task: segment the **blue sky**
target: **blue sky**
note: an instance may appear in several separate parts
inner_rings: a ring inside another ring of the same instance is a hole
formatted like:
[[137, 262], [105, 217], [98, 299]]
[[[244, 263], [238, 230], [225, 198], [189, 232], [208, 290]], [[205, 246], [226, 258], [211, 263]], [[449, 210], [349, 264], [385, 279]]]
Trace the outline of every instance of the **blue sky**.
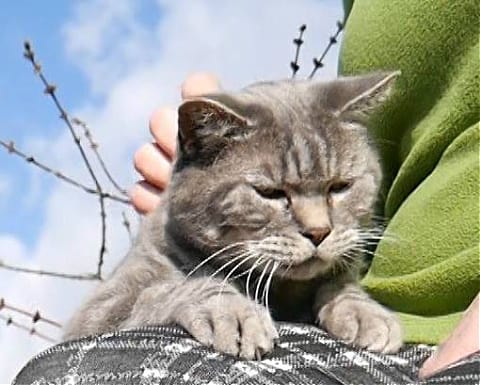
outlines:
[[[62, 98], [70, 105], [77, 105], [89, 97], [87, 85], [83, 75], [65, 54], [60, 30], [65, 19], [69, 17], [73, 2], [57, 1], [47, 3], [27, 1], [4, 2], [0, 16], [0, 49], [2, 53], [2, 62], [0, 74], [0, 111], [2, 118], [0, 124], [0, 138], [13, 140], [21, 147], [26, 146], [28, 141], [40, 136], [45, 139], [55, 136], [63, 127], [59, 123], [58, 114], [42, 92], [42, 86], [34, 75], [30, 65], [23, 57], [23, 40], [30, 39], [46, 68], [46, 72], [60, 87], [59, 92]], [[7, 178], [10, 185], [9, 190], [0, 203], [0, 233], [4, 232], [13, 233], [22, 238], [27, 245], [31, 245], [42, 223], [43, 206], [38, 204], [47, 193], [51, 184], [51, 178], [41, 177], [36, 179], [38, 194], [31, 198], [29, 191], [32, 185], [32, 178], [40, 174], [19, 160], [7, 155], [4, 151], [0, 151], [0, 175]]]
[[[30, 149], [38, 137], [45, 142], [65, 130], [52, 103], [43, 93], [43, 87], [33, 73], [31, 66], [23, 57], [23, 41], [30, 40], [48, 78], [58, 86], [58, 94], [67, 107], [83, 105], [85, 101], [103, 103], [102, 95], [92, 92], [85, 77], [74, 57], [66, 52], [64, 31], [65, 21], [71, 18], [79, 2], [57, 0], [46, 2], [21, 1], [3, 3], [0, 15], [0, 52], [2, 52], [2, 62], [0, 74], [0, 111], [2, 118], [0, 125], [0, 138], [13, 141], [21, 148]], [[3, 149], [0, 153], [0, 179], [6, 179], [8, 186], [2, 195], [0, 190], [0, 233], [12, 233], [21, 238], [27, 247], [33, 244], [43, 223], [44, 206], [40, 203], [48, 193], [53, 180], [32, 167], [28, 167], [20, 160], [7, 155]], [[152, 0], [141, 0], [135, 5], [136, 16], [140, 23], [150, 28], [161, 19], [161, 8]]]
[[[22, 56], [23, 42], [26, 38], [31, 41], [48, 77], [59, 87], [58, 93], [68, 108], [82, 105], [87, 101], [102, 104], [104, 95], [92, 91], [85, 76], [85, 72], [80, 70], [78, 61], [66, 52], [64, 28], [65, 21], [71, 17], [80, 2], [61, 1], [37, 2], [23, 0], [14, 2], [6, 2], [0, 15], [1, 32], [0, 37], [0, 49], [2, 53], [2, 70], [0, 74], [0, 111], [2, 115], [0, 126], [0, 138], [13, 140], [21, 147], [25, 149], [35, 148], [36, 140], [41, 137], [42, 142], [56, 136], [64, 129], [52, 104], [42, 92], [42, 86], [32, 72], [30, 65]], [[35, 240], [43, 221], [44, 208], [41, 204], [54, 181], [31, 167], [27, 167], [24, 163], [0, 150], [0, 179], [4, 179], [4, 191], [0, 196], [0, 233], [12, 233], [22, 238], [26, 246], [31, 246]], [[143, 0], [135, 3], [136, 20], [148, 29], [161, 22], [163, 10], [154, 0]], [[151, 49], [160, 52], [162, 47], [152, 45]], [[172, 31], [173, 37], [176, 31]]]
[[[58, 94], [68, 111], [88, 122], [111, 170], [124, 187], [129, 187], [137, 178], [131, 162], [135, 149], [149, 140], [148, 119], [154, 109], [163, 105], [175, 106], [179, 101], [179, 87], [185, 76], [194, 71], [207, 70], [217, 73], [226, 89], [237, 88], [254, 81], [289, 77], [289, 64], [294, 52], [292, 41], [300, 24], [307, 23], [306, 42], [302, 51], [300, 76], [310, 72], [311, 59], [322, 51], [343, 12], [340, 0], [264, 0], [225, 1], [221, 0], [119, 0], [35, 1], [17, 0], [3, 3], [0, 15], [0, 139], [15, 141], [18, 146], [45, 162], [89, 184], [89, 180], [78, 154], [51, 101], [44, 95], [42, 86], [22, 54], [24, 39], [30, 39], [48, 78], [58, 86]], [[100, 238], [97, 198], [82, 193], [35, 169], [0, 149], [0, 259], [15, 265], [74, 273], [89, 273], [95, 268]], [[0, 296], [26, 309], [38, 310], [60, 322], [65, 322], [94, 283], [63, 280], [14, 273], [0, 269]], [[0, 383], [9, 383], [13, 375], [27, 359], [47, 346], [44, 341], [31, 337], [27, 333], [0, 325], [0, 346], [10, 346], [8, 350], [0, 348]], [[127, 251], [130, 241], [121, 223], [124, 207], [109, 203], [107, 209], [107, 254], [105, 260], [105, 271], [111, 270]], [[317, 78], [335, 77], [338, 50], [335, 46]], [[126, 210], [132, 222], [136, 223], [135, 212]], [[59, 337], [59, 331], [46, 330], [52, 335]]]

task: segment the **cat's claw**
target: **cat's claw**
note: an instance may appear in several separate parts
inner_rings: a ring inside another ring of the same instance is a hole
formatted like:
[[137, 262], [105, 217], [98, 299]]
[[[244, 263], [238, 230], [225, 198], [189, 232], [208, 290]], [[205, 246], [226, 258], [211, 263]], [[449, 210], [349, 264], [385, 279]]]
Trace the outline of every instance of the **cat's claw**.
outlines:
[[208, 279], [196, 279], [184, 283], [180, 286], [159, 285], [145, 289], [139, 297], [128, 319], [121, 324], [120, 328], [129, 328], [151, 324], [168, 324], [175, 323], [183, 327], [197, 340], [204, 345], [212, 347], [217, 351], [249, 360], [257, 358], [258, 353], [263, 356], [273, 350], [274, 342], [279, 336], [268, 310], [243, 295], [232, 287], [228, 287]]
[[368, 298], [357, 298], [346, 295], [340, 296], [323, 306], [318, 315], [318, 321], [328, 332], [348, 343], [373, 351], [385, 353], [394, 353], [398, 351], [402, 345], [402, 331], [400, 323], [398, 319], [393, 313], [374, 301]]
[[273, 350], [274, 342], [278, 335], [272, 320], [266, 308], [257, 305], [250, 300], [239, 294], [219, 299], [214, 297], [196, 306], [186, 307], [175, 316], [175, 322], [181, 325], [201, 343], [212, 347], [217, 351], [249, 360], [258, 359]]

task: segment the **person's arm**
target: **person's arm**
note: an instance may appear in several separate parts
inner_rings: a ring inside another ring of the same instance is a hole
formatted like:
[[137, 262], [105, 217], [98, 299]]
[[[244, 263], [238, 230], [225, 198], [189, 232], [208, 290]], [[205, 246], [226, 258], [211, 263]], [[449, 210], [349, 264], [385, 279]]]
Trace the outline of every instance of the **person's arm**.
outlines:
[[422, 378], [428, 377], [456, 362], [480, 350], [479, 331], [479, 317], [480, 293], [466, 311], [461, 321], [452, 333], [443, 344], [441, 344], [434, 354], [426, 360], [420, 370], [419, 375]]

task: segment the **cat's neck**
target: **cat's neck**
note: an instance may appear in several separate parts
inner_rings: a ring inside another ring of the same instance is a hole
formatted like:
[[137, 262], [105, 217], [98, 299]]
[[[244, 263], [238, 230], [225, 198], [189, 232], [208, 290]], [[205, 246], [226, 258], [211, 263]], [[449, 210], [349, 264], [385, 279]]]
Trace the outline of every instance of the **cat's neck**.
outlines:
[[[161, 251], [176, 267], [179, 270], [186, 275], [193, 271], [204, 259], [208, 254], [202, 249], [201, 245], [196, 244], [193, 240], [194, 239], [184, 235], [186, 234], [182, 231], [178, 231], [178, 224], [175, 219], [170, 217], [163, 223], [163, 231], [164, 237], [163, 241], [159, 246]], [[204, 264], [201, 269], [194, 270], [197, 274], [194, 275], [206, 275], [209, 271], [209, 264]]]
[[272, 317], [278, 321], [301, 322], [307, 322], [312, 323], [313, 319], [312, 305], [314, 301], [319, 279], [314, 279], [306, 281], [299, 281], [283, 279], [277, 279], [273, 281], [270, 291], [269, 304], [271, 309]]

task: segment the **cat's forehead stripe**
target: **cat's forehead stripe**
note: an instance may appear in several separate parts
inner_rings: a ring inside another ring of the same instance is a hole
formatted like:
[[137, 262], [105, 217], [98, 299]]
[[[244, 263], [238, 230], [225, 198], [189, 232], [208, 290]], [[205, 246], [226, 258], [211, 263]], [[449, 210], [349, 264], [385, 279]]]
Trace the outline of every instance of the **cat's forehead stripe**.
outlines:
[[316, 151], [312, 151], [311, 141], [303, 135], [294, 134], [293, 141], [295, 145], [299, 150], [297, 153], [298, 155], [298, 164], [297, 166], [299, 175], [305, 175], [311, 172], [317, 163], [318, 155]]
[[300, 168], [300, 162], [298, 153], [295, 147], [288, 150], [285, 156], [285, 160], [286, 170], [285, 168], [284, 173], [283, 180], [289, 182], [295, 181], [301, 179]]
[[327, 135], [326, 134], [325, 139], [327, 143], [326, 147], [327, 151], [325, 156], [325, 160], [327, 167], [328, 172], [327, 170], [328, 175], [334, 175], [339, 172], [337, 172], [337, 155], [335, 149], [336, 149], [338, 145], [335, 141], [334, 139]]
[[321, 162], [320, 159], [325, 157], [325, 155], [327, 151], [327, 146], [324, 140], [322, 139], [318, 136], [312, 136], [312, 140], [311, 141], [313, 149], [312, 151], [316, 151], [315, 152], [317, 156], [317, 160], [316, 165], [319, 166], [319, 172], [323, 175], [327, 174], [326, 173], [326, 167], [325, 162]]
[[286, 137], [286, 148], [281, 158], [282, 170], [282, 182], [289, 185], [300, 185], [310, 180], [317, 181], [328, 178], [330, 174], [328, 160], [332, 156], [331, 151], [328, 151], [329, 145], [323, 139], [312, 133], [304, 130], [300, 130], [296, 132], [291, 131]]

